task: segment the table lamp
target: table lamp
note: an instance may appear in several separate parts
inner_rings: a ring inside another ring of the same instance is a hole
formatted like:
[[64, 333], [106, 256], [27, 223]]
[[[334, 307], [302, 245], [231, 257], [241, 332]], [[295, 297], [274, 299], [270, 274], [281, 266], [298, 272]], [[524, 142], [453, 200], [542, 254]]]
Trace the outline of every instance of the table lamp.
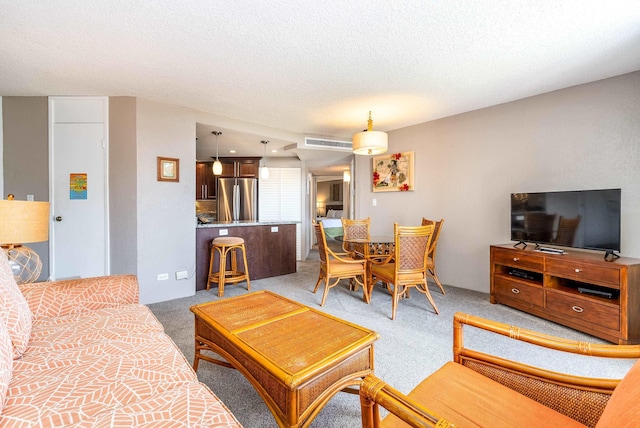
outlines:
[[42, 269], [42, 263], [37, 253], [30, 248], [21, 244], [27, 243], [48, 241], [49, 213], [49, 202], [18, 201], [13, 199], [13, 194], [6, 200], [0, 200], [0, 245], [7, 254], [12, 272], [18, 284], [32, 282], [38, 279]]

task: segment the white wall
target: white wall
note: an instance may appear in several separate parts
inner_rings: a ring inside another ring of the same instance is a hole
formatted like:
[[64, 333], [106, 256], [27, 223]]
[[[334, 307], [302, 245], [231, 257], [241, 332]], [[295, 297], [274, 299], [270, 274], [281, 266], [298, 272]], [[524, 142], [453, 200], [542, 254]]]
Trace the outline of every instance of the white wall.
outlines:
[[[434, 219], [444, 218], [445, 222], [439, 243], [437, 258], [439, 278], [446, 284], [485, 292], [489, 291], [489, 245], [510, 242], [509, 195], [513, 192], [622, 188], [621, 256], [640, 257], [640, 122], [640, 71], [625, 75], [397, 130], [389, 133], [389, 153], [415, 150], [415, 192], [373, 193], [371, 189], [371, 157], [356, 156], [356, 218], [371, 217], [373, 233], [392, 233], [393, 222], [408, 225], [418, 225], [423, 216]], [[377, 207], [372, 207], [372, 199], [377, 199]]]
[[[195, 291], [195, 206], [194, 202], [195, 186], [195, 118], [192, 110], [137, 98], [137, 214], [137, 273], [140, 286], [140, 301], [146, 304], [193, 295]], [[179, 182], [157, 182], [157, 156], [176, 158], [180, 160]], [[189, 277], [185, 280], [175, 280], [175, 271], [187, 270]], [[157, 274], [169, 273], [169, 280], [157, 281]]]

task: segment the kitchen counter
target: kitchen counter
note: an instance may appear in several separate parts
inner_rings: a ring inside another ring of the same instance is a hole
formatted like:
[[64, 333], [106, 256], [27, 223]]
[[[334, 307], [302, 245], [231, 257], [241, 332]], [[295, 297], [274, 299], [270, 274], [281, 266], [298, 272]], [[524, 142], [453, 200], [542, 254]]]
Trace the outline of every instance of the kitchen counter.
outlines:
[[242, 220], [239, 221], [216, 222], [197, 224], [196, 228], [217, 228], [226, 227], [247, 226], [270, 225], [277, 225], [296, 224], [300, 223], [296, 221], [264, 221]]
[[[205, 290], [209, 271], [211, 241], [218, 236], [227, 236], [240, 237], [244, 239], [250, 280], [254, 280], [288, 274], [296, 272], [296, 225], [300, 222], [292, 221], [237, 221], [233, 222], [215, 222], [196, 225], [196, 290]], [[219, 263], [217, 252], [214, 257], [215, 272]], [[245, 283], [241, 283], [239, 287], [246, 287]], [[239, 266], [242, 270], [242, 263], [239, 259]], [[217, 284], [213, 284], [214, 289]]]

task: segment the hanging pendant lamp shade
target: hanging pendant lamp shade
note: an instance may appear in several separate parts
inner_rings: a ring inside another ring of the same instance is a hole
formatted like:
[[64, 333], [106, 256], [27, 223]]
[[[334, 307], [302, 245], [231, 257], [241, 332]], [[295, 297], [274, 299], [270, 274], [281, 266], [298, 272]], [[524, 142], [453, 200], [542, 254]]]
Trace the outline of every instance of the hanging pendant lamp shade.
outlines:
[[270, 142], [267, 140], [262, 140], [261, 142], [264, 146], [264, 163], [262, 167], [260, 169], [260, 178], [263, 179], [268, 179], [269, 177], [269, 171], [266, 165], [266, 158], [267, 160], [266, 153], [266, 145]]
[[222, 173], [222, 163], [219, 161], [218, 156], [218, 147], [219, 149], [218, 140], [218, 136], [222, 134], [222, 132], [220, 131], [212, 131], [212, 132], [216, 137], [216, 160], [214, 161], [212, 169], [213, 169], [213, 174], [216, 175], [221, 175]]
[[388, 148], [388, 135], [384, 132], [372, 130], [372, 121], [371, 112], [370, 110], [369, 115], [367, 130], [354, 134], [352, 141], [352, 149], [354, 154], [359, 155], [375, 155], [385, 153]]
[[221, 175], [222, 173], [222, 164], [219, 160], [215, 160], [213, 164], [213, 174], [216, 175]]

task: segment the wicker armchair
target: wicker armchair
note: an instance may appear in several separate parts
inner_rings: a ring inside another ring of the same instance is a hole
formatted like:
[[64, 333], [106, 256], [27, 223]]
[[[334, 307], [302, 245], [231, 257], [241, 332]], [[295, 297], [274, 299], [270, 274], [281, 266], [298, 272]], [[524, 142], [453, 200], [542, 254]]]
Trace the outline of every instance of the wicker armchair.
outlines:
[[367, 251], [366, 251], [364, 243], [358, 243], [348, 242], [348, 239], [361, 238], [368, 238], [370, 233], [370, 218], [362, 219], [349, 219], [342, 217], [343, 235], [343, 251], [349, 254], [350, 257], [355, 258], [366, 258]]
[[399, 299], [408, 295], [409, 289], [413, 287], [425, 295], [433, 307], [436, 314], [440, 313], [427, 287], [426, 275], [427, 257], [429, 247], [433, 234], [434, 226], [400, 226], [395, 222], [394, 227], [394, 253], [380, 259], [370, 258], [368, 283], [372, 285], [379, 281], [384, 282], [392, 294], [392, 315], [390, 319], [394, 320]]
[[[453, 321], [453, 339], [454, 361], [446, 364], [424, 380], [408, 395], [403, 394], [373, 375], [366, 376], [360, 389], [363, 428], [392, 427], [498, 427], [634, 427], [640, 425], [640, 362], [635, 363], [622, 380], [585, 377], [561, 373], [505, 359], [495, 355], [465, 347], [463, 329], [465, 325], [527, 343], [531, 346], [545, 348], [549, 354], [565, 353], [616, 359], [640, 359], [640, 345], [622, 345], [594, 344], [564, 339], [457, 312]], [[378, 406], [385, 408], [391, 413], [381, 422]], [[486, 343], [495, 343], [490, 337]]]
[[433, 225], [434, 227], [433, 237], [431, 243], [428, 253], [427, 265], [427, 269], [426, 274], [433, 279], [436, 284], [440, 289], [443, 295], [446, 293], [437, 275], [436, 270], [436, 266], [435, 261], [437, 245], [444, 221], [444, 219], [437, 221], [427, 219], [423, 217], [422, 220], [422, 225]]
[[329, 289], [338, 284], [341, 279], [351, 279], [363, 288], [363, 297], [365, 302], [369, 303], [369, 290], [367, 285], [366, 266], [366, 259], [353, 259], [346, 253], [334, 253], [327, 245], [326, 238], [322, 223], [317, 223], [313, 225], [318, 245], [318, 251], [320, 258], [320, 271], [318, 279], [313, 292], [316, 293], [321, 282], [324, 281], [325, 285], [322, 300], [320, 306], [324, 305]]

